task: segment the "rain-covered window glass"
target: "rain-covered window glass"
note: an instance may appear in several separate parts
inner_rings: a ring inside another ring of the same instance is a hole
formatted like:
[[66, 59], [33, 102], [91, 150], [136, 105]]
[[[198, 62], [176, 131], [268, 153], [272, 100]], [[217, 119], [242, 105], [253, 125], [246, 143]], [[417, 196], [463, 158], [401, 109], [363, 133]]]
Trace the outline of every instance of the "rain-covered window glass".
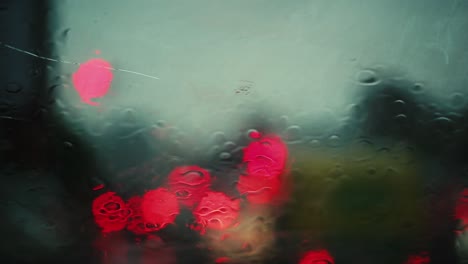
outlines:
[[320, 0], [140, 0], [136, 1], [82, 0], [17, 1], [0, 0], [0, 213], [0, 263], [133, 263], [182, 264], [186, 263], [383, 264], [443, 264], [468, 263], [468, 1], [464, 0], [362, 0], [358, 1]]

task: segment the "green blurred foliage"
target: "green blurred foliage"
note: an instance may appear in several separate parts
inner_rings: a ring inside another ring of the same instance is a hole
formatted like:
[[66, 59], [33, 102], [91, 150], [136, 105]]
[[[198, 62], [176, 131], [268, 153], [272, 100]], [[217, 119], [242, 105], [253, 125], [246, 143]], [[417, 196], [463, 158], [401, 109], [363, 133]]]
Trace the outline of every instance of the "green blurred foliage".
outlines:
[[287, 229], [294, 231], [307, 239], [320, 240], [331, 238], [343, 239], [347, 238], [358, 239], [365, 241], [394, 242], [406, 244], [423, 243], [429, 234], [428, 207], [423, 191], [423, 181], [422, 160], [413, 149], [402, 143], [388, 143], [383, 147], [377, 147], [374, 143], [364, 140], [358, 140], [350, 144], [339, 147], [313, 147], [301, 145], [295, 146], [290, 149], [290, 154], [292, 166], [292, 177], [294, 188], [291, 201], [287, 206], [286, 217]]

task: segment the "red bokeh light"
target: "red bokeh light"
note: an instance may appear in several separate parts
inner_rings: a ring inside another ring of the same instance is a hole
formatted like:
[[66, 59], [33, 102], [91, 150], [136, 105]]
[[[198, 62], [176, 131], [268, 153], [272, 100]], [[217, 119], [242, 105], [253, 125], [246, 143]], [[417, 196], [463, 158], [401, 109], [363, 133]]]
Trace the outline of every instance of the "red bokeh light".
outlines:
[[72, 80], [73, 84], [81, 99], [85, 103], [94, 106], [98, 106], [99, 104], [95, 102], [91, 101], [91, 99], [103, 97], [108, 93], [113, 77], [112, 69], [112, 65], [105, 60], [96, 58], [95, 59], [91, 59], [86, 62], [81, 64], [77, 71], [72, 75]]
[[288, 154], [287, 146], [278, 135], [267, 135], [257, 141], [251, 142], [244, 150], [243, 160], [247, 165], [247, 169], [246, 174], [251, 175], [262, 176], [270, 178], [280, 176], [284, 172]]
[[175, 168], [168, 177], [168, 190], [174, 193], [181, 204], [187, 207], [192, 208], [198, 203], [200, 202], [202, 198], [210, 188], [211, 180], [211, 176], [208, 171], [200, 167], [196, 166], [183, 166]]
[[236, 222], [239, 215], [240, 205], [240, 201], [237, 199], [232, 199], [225, 194], [221, 192], [208, 192], [202, 199], [199, 204], [193, 212], [197, 223], [204, 228], [218, 230], [223, 230], [233, 226]]
[[103, 189], [105, 187], [104, 184], [100, 184], [92, 188], [93, 191], [95, 191]]
[[131, 215], [131, 210], [127, 208], [125, 203], [122, 198], [117, 195], [113, 192], [108, 192], [99, 196], [95, 199], [92, 204], [92, 210], [96, 224], [102, 228], [102, 232], [106, 233], [109, 232], [118, 231], [124, 229], [127, 222], [127, 218]]
[[407, 262], [406, 260], [405, 264], [429, 264], [430, 262], [430, 258], [428, 252], [421, 252], [421, 253], [414, 255], [409, 256]]
[[321, 249], [323, 250], [312, 250], [305, 253], [299, 262], [299, 264], [335, 264], [334, 259], [331, 255], [327, 250]]
[[279, 198], [280, 194], [285, 194], [285, 179], [282, 177], [285, 173], [285, 168], [287, 160], [288, 152], [286, 144], [282, 141], [280, 137], [276, 135], [267, 135], [257, 141], [251, 142], [244, 150], [243, 162], [246, 163], [246, 170], [245, 174], [240, 176], [237, 185], [237, 189], [241, 195], [246, 195], [247, 199], [250, 203], [261, 204], [275, 203], [275, 199]]
[[468, 189], [464, 189], [460, 194], [458, 199], [456, 203], [455, 212], [455, 219], [461, 221], [461, 226], [462, 226], [461, 230], [457, 230], [458, 233], [463, 232], [468, 224]]
[[216, 264], [227, 263], [231, 260], [227, 257], [218, 257], [215, 261]]
[[252, 130], [248, 132], [248, 136], [252, 139], [259, 139], [261, 137], [261, 133], [256, 130]]
[[258, 177], [250, 175], [241, 175], [238, 180], [237, 189], [241, 195], [246, 195], [247, 199], [250, 203], [257, 204], [265, 204], [272, 203], [276, 197], [277, 198], [280, 193], [281, 186], [281, 182], [276, 178], [272, 178]]
[[176, 218], [179, 213], [179, 207], [177, 199], [175, 195], [164, 188], [160, 188], [153, 190], [149, 191], [144, 194], [141, 205], [143, 219], [147, 225], [156, 230], [162, 229], [168, 225], [174, 223]]
[[137, 235], [142, 235], [150, 233], [159, 230], [160, 228], [151, 223], [148, 223], [143, 220], [143, 213], [141, 208], [142, 198], [138, 196], [133, 196], [135, 197], [130, 198], [127, 203], [127, 207], [131, 209], [132, 213], [131, 217], [128, 218], [127, 229]]

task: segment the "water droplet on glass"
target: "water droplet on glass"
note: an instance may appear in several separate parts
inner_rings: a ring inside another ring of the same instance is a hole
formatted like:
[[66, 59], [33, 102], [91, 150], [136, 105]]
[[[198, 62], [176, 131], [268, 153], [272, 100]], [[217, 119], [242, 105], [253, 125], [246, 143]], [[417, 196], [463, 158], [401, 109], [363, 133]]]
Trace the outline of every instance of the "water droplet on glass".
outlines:
[[319, 140], [315, 139], [314, 139], [310, 141], [309, 144], [311, 147], [319, 147], [321, 144]]
[[249, 129], [247, 132], [247, 136], [252, 139], [257, 139], [261, 137], [261, 133], [255, 129]]
[[10, 82], [8, 83], [7, 83], [5, 87], [5, 91], [9, 93], [17, 93], [21, 91], [22, 89], [22, 85], [19, 84], [15, 82]]
[[423, 84], [419, 83], [417, 83], [413, 84], [410, 88], [410, 91], [413, 93], [417, 94], [422, 93], [424, 89], [422, 88], [424, 88]]
[[340, 137], [336, 135], [333, 135], [328, 138], [328, 144], [332, 147], [338, 147], [340, 145], [340, 141], [341, 141]]
[[389, 154], [390, 153], [390, 149], [385, 147], [381, 147], [383, 148], [379, 148], [377, 151], [378, 154], [380, 155], [384, 155], [384, 156]]
[[225, 134], [223, 132], [219, 131], [215, 132], [214, 132], [211, 137], [212, 139], [212, 143], [219, 144], [221, 144], [226, 141]]
[[236, 157], [240, 157], [244, 154], [243, 153], [244, 148], [242, 147], [237, 147], [231, 151], [231, 155]]
[[363, 85], [370, 86], [376, 85], [381, 82], [380, 81], [375, 72], [376, 71], [371, 70], [367, 69], [369, 70], [362, 70], [356, 74], [356, 78], [359, 83]]
[[[61, 84], [57, 84], [50, 86], [48, 89], [47, 93], [49, 97], [53, 97], [57, 90], [60, 90], [60, 88], [63, 88]], [[60, 104], [64, 104], [61, 102], [60, 100]]]
[[405, 122], [407, 121], [407, 116], [404, 114], [399, 114], [400, 115], [396, 115], [394, 118], [397, 123], [401, 125]]
[[302, 130], [299, 126], [295, 125], [288, 127], [286, 131], [288, 140], [299, 140], [301, 138]]
[[227, 160], [231, 158], [231, 154], [227, 152], [222, 152], [221, 154], [220, 152], [219, 158], [222, 160]]
[[348, 106], [349, 116], [353, 119], [359, 122], [365, 121], [364, 120], [367, 114], [363, 110], [361, 106], [357, 104], [352, 104]]
[[62, 119], [67, 120], [67, 121], [71, 119], [71, 115], [70, 114], [68, 111], [62, 111], [60, 112], [59, 113], [59, 114], [61, 118]]
[[136, 115], [136, 111], [132, 108], [127, 108], [123, 110], [122, 113], [124, 119], [133, 119], [135, 116]]
[[360, 161], [372, 159], [372, 158], [375, 154], [374, 143], [367, 139], [361, 139], [355, 142], [354, 142], [352, 146], [354, 159], [357, 161]]
[[392, 104], [392, 109], [393, 107], [394, 113], [395, 113], [399, 114], [404, 112], [405, 108], [405, 102], [402, 100], [395, 100]]
[[442, 116], [442, 117], [435, 118], [433, 121], [435, 122], [442, 123], [450, 123], [452, 122], [449, 118], [445, 117]]
[[219, 145], [215, 145], [211, 147], [209, 151], [210, 154], [213, 155], [218, 155], [219, 151], [220, 153], [220, 149]]
[[70, 34], [71, 28], [67, 28], [60, 33], [60, 36], [59, 40], [63, 42], [65, 42]]
[[284, 115], [280, 117], [278, 122], [280, 123], [278, 124], [280, 128], [286, 128], [288, 125], [289, 121], [289, 117], [285, 115]]
[[386, 176], [394, 176], [399, 173], [398, 172], [396, 169], [390, 167], [388, 168], [387, 168], [386, 172]]
[[225, 151], [230, 151], [235, 149], [236, 148], [236, 144], [235, 143], [231, 141], [228, 141], [224, 143], [223, 147]]
[[156, 123], [157, 126], [162, 128], [163, 127], [167, 126], [166, 125], [166, 121], [162, 120], [158, 120]]
[[110, 126], [111, 125], [104, 123], [106, 122], [99, 121], [94, 124], [90, 124], [88, 128], [87, 127], [87, 132], [92, 136], [99, 137], [105, 134], [105, 132]]
[[452, 127], [453, 121], [446, 117], [442, 116], [440, 117], [434, 118], [431, 123], [434, 125], [434, 128], [439, 130], [446, 131], [450, 130]]
[[127, 108], [122, 111], [121, 116], [122, 123], [119, 124], [122, 126], [128, 126], [133, 127], [136, 123], [137, 118], [137, 114], [135, 110], [131, 108]]

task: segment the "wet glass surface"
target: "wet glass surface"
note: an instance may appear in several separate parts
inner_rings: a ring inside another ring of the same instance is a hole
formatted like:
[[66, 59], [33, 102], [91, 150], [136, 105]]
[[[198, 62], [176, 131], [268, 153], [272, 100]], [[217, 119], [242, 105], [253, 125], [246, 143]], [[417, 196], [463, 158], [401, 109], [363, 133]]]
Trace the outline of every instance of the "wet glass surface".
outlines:
[[467, 227], [468, 223], [468, 152], [467, 52], [468, 2], [464, 0], [436, 1], [356, 1], [296, 0], [216, 1], [210, 0], [142, 1], [7, 1], [0, 1], [0, 157], [1, 263], [290, 263], [311, 264], [358, 263], [433, 264], [468, 263]]

